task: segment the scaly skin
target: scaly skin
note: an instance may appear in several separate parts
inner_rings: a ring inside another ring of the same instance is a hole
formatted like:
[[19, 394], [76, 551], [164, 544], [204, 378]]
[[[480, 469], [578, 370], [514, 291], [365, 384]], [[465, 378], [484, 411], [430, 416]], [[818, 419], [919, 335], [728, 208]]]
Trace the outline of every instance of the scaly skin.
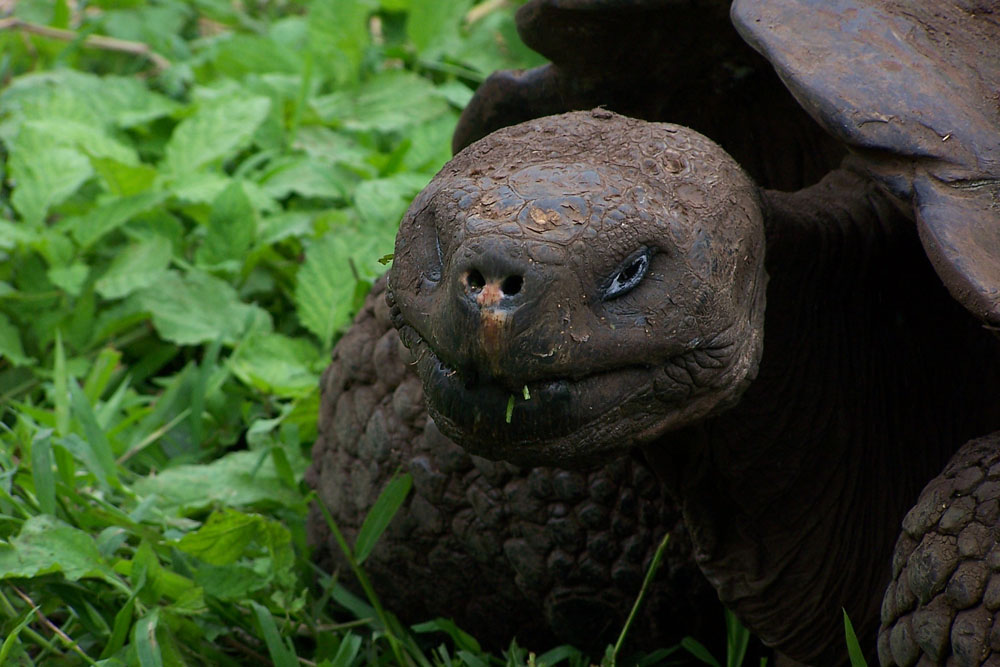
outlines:
[[[690, 544], [678, 511], [640, 459], [628, 455], [593, 471], [573, 471], [550, 468], [523, 469], [469, 455], [443, 436], [426, 414], [421, 386], [388, 315], [382, 279], [377, 283], [351, 328], [334, 348], [333, 361], [323, 376], [320, 432], [307, 477], [352, 544], [365, 516], [387, 481], [397, 471], [409, 472], [415, 481], [411, 495], [364, 566], [386, 606], [412, 623], [440, 616], [454, 618], [458, 625], [494, 649], [506, 648], [515, 636], [521, 645], [541, 651], [566, 641], [599, 654], [620, 630], [661, 536], [669, 530], [671, 536], [665, 560], [629, 644], [650, 649], [676, 643], [685, 632], [707, 639], [720, 636], [721, 609], [690, 557]], [[309, 534], [321, 566], [330, 571], [338, 567], [349, 584], [351, 575], [322, 517], [314, 507], [309, 519]]]
[[[899, 523], [921, 488], [965, 440], [1000, 428], [1000, 345], [944, 291], [919, 244], [912, 221], [850, 160], [812, 187], [793, 193], [758, 191], [732, 159], [703, 136], [675, 125], [636, 121], [598, 110], [540, 119], [496, 132], [454, 158], [416, 200], [401, 225], [389, 286], [393, 320], [416, 357], [430, 412], [440, 429], [469, 451], [526, 464], [588, 465], [637, 446], [682, 506], [698, 563], [721, 597], [763, 641], [794, 661], [822, 666], [844, 663], [840, 609], [846, 609], [874, 658], [880, 596], [889, 580], [888, 564]], [[510, 424], [502, 408], [526, 385], [532, 399], [516, 398]]]
[[946, 664], [972, 665], [1000, 663], [1000, 491], [1000, 433], [968, 442], [957, 452], [941, 474], [929, 483], [902, 522], [903, 531], [895, 547], [892, 565], [892, 580], [884, 596], [878, 644], [880, 661], [883, 665]]

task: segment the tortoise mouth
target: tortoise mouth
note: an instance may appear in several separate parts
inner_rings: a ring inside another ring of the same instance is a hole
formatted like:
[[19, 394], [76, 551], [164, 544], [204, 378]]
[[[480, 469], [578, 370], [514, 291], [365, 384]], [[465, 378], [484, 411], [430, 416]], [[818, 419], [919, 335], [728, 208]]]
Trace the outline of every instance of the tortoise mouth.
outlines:
[[527, 465], [584, 466], [609, 459], [639, 442], [651, 439], [665, 430], [658, 427], [670, 411], [669, 400], [688, 393], [669, 378], [667, 367], [638, 364], [586, 374], [579, 377], [557, 377], [527, 381], [512, 391], [512, 383], [481, 375], [473, 377], [447, 365], [427, 342], [411, 326], [403, 325], [399, 330], [405, 343], [415, 355], [417, 370], [422, 382], [429, 413], [441, 431], [472, 454], [495, 460], [501, 459]]

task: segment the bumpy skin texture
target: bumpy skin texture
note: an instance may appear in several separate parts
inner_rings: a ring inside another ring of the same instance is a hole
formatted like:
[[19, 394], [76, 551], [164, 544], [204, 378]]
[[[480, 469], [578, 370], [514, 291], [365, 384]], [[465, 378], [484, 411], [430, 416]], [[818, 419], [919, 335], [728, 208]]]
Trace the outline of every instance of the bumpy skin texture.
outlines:
[[878, 642], [879, 658], [883, 665], [946, 665], [967, 666], [1000, 664], [1000, 481], [1000, 433], [966, 443], [955, 455], [941, 474], [929, 483], [902, 523], [903, 531], [896, 545], [892, 565], [892, 580], [885, 594]]
[[[912, 222], [852, 161], [798, 193], [754, 192], [733, 162], [701, 135], [666, 124], [643, 123], [600, 111], [540, 119], [498, 132], [460, 154], [416, 200], [402, 226], [391, 277], [393, 320], [416, 355], [431, 414], [447, 433], [470, 450], [522, 461], [586, 461], [608, 456], [615, 448], [638, 445], [682, 506], [699, 565], [721, 597], [766, 644], [805, 664], [834, 665], [844, 662], [841, 609], [847, 610], [874, 658], [881, 592], [889, 579], [889, 560], [901, 520], [924, 484], [945, 464], [959, 443], [1000, 427], [1000, 350], [995, 339], [945, 292], [920, 247]], [[655, 247], [631, 290], [609, 295], [607, 286], [639, 273], [634, 258]], [[510, 425], [502, 417], [505, 400], [527, 384], [532, 400], [516, 400]], [[567, 252], [538, 253], [565, 238], [586, 239]], [[601, 403], [592, 399], [589, 382], [608, 390]], [[767, 319], [761, 319], [766, 283]], [[517, 178], [532, 173], [528, 188]]]
[[[389, 281], [393, 317], [405, 344], [415, 352], [431, 415], [443, 432], [470, 451], [487, 457], [541, 464], [577, 465], [602, 461], [683, 422], [695, 420], [734, 402], [753, 377], [761, 350], [764, 301], [763, 230], [756, 189], [738, 165], [714, 143], [686, 127], [627, 119], [602, 109], [534, 120], [497, 132], [469, 147], [445, 166], [413, 203], [401, 224]], [[505, 418], [509, 397], [515, 397], [511, 421]]]
[[[491, 647], [504, 648], [515, 635], [521, 644], [541, 650], [563, 641], [599, 652], [615, 638], [631, 606], [655, 547], [664, 533], [672, 532], [666, 558], [634, 633], [635, 645], [651, 648], [677, 642], [677, 632], [697, 632], [704, 637], [716, 636], [721, 615], [713, 594], [690, 559], [690, 546], [679, 512], [642, 461], [628, 455], [590, 472], [545, 468], [524, 469], [471, 456], [441, 434], [426, 414], [420, 383], [408, 364], [410, 357], [390, 323], [382, 279], [377, 283], [352, 327], [339, 342], [324, 377], [320, 432], [307, 478], [352, 543], [378, 493], [396, 471], [410, 472], [414, 481], [413, 492], [364, 566], [386, 606], [413, 622], [445, 615]], [[350, 577], [337, 546], [316, 507], [309, 518], [309, 538], [318, 548], [318, 562], [329, 569], [340, 567]]]

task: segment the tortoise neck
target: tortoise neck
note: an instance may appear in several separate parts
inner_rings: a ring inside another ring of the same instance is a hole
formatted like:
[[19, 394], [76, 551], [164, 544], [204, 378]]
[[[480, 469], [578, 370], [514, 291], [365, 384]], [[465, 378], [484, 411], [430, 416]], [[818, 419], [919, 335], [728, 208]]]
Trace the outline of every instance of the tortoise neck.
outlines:
[[949, 399], [956, 377], [991, 376], [992, 386], [1000, 386], [995, 372], [955, 367], [954, 359], [940, 351], [978, 343], [983, 336], [942, 288], [923, 255], [912, 224], [861, 177], [839, 170], [809, 189], [792, 194], [765, 192], [768, 285], [763, 355], [758, 375], [736, 407], [703, 423], [670, 435], [646, 450], [682, 503], [700, 565], [725, 602], [766, 642], [801, 661], [819, 665], [844, 652], [840, 607], [846, 608], [856, 626], [875, 643], [880, 595], [889, 577], [889, 560], [901, 517], [959, 444], [982, 428], [983, 401], [964, 396]]

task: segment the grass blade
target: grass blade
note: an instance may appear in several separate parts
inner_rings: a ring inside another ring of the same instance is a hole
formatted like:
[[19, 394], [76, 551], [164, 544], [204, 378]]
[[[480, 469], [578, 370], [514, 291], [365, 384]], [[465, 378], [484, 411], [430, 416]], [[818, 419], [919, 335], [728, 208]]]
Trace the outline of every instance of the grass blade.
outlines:
[[[37, 432], [32, 440], [31, 451], [31, 468], [36, 497], [38, 501], [40, 510], [44, 514], [55, 514], [56, 502], [56, 494], [51, 442], [52, 429], [47, 429]], [[0, 664], [4, 663], [1, 659]]]
[[85, 380], [83, 390], [89, 402], [95, 404], [103, 394], [121, 358], [121, 352], [109, 347], [104, 347], [100, 352]]
[[868, 665], [849, 617], [845, 609], [843, 609], [843, 614], [845, 635], [850, 661], [852, 667], [868, 667]]
[[727, 652], [726, 661], [727, 667], [740, 667], [743, 663], [750, 639], [750, 633], [739, 621], [732, 611], [725, 609], [725, 617], [727, 632]]
[[689, 636], [681, 640], [681, 646], [689, 652], [693, 656], [699, 660], [713, 667], [721, 667], [721, 665], [701, 643]]
[[153, 611], [141, 619], [135, 624], [133, 632], [133, 641], [135, 642], [137, 658], [141, 667], [163, 667], [162, 655], [156, 635], [156, 631], [159, 619], [159, 609], [154, 609]]
[[122, 609], [116, 614], [111, 636], [100, 656], [102, 660], [110, 657], [116, 653], [123, 647], [132, 623], [132, 619], [135, 603], [135, 597], [130, 597], [128, 601]]
[[664, 553], [669, 540], [670, 534], [666, 533], [662, 539], [652, 559], [639, 592], [620, 634], [612, 650], [605, 659], [611, 667], [615, 667], [618, 655], [623, 645], [630, 628], [660, 565]]
[[34, 617], [38, 609], [37, 605], [29, 610], [20, 622], [10, 633], [0, 646], [0, 665], [8, 664], [7, 659], [16, 642], [20, 633], [29, 623]]
[[274, 663], [275, 667], [298, 667], [298, 659], [283, 642], [270, 612], [265, 607], [254, 601], [250, 601], [252, 609], [268, 648], [270, 656]]
[[350, 667], [354, 662], [358, 654], [362, 644], [362, 638], [348, 631], [342, 638], [338, 649], [331, 662], [331, 667]]
[[56, 433], [61, 436], [68, 435], [70, 427], [70, 419], [69, 386], [64, 347], [62, 341], [61, 332], [57, 329], [55, 339], [54, 371], [53, 378], [53, 400], [56, 417]]
[[381, 536], [404, 501], [412, 486], [412, 477], [408, 474], [394, 476], [385, 487], [368, 513], [362, 525], [355, 542], [354, 555], [356, 561], [360, 566], [370, 554]]
[[95, 461], [100, 467], [105, 477], [112, 486], [119, 487], [116, 462], [109, 441], [97, 421], [91, 405], [77, 383], [73, 381], [69, 383], [69, 388], [72, 410], [73, 414], [82, 426], [87, 443], [93, 452]]

